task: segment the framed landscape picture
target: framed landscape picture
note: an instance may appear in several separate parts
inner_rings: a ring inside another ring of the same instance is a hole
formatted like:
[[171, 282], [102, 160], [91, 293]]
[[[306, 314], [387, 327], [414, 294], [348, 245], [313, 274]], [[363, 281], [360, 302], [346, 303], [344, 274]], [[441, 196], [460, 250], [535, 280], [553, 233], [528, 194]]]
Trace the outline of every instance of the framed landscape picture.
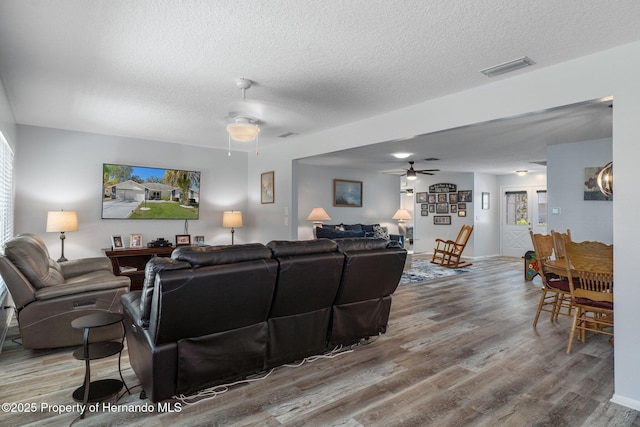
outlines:
[[261, 204], [269, 204], [275, 202], [274, 171], [270, 171], [261, 174]]
[[354, 181], [350, 180], [334, 179], [334, 201], [333, 205], [336, 207], [362, 207], [362, 181]]

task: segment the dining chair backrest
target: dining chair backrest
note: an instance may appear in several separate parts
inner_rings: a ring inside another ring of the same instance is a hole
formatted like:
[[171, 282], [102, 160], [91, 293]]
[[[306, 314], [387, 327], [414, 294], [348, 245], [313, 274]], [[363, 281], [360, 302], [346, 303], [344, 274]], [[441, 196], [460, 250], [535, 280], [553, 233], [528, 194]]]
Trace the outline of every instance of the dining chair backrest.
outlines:
[[[565, 251], [567, 259], [567, 273], [571, 288], [572, 298], [585, 298], [595, 301], [604, 301], [613, 302], [613, 246], [598, 242], [589, 241], [583, 242], [570, 242], [565, 242]], [[574, 285], [574, 280], [579, 281], [579, 287]]]
[[543, 264], [551, 259], [554, 249], [552, 236], [550, 235], [533, 233], [530, 229], [530, 234], [536, 256], [536, 261], [534, 264], [534, 268], [541, 278], [545, 285], [547, 279], [544, 273]]
[[567, 229], [566, 233], [561, 233], [551, 230], [551, 234], [553, 241], [553, 245], [554, 249], [555, 259], [560, 260], [565, 258], [565, 242], [569, 242], [572, 241], [570, 229]]

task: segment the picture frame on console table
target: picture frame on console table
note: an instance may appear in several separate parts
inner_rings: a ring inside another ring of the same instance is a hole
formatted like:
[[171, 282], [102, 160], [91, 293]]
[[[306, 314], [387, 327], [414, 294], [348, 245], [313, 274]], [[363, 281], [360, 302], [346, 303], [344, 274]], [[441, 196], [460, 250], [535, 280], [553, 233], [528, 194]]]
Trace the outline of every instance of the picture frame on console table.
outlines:
[[191, 236], [189, 235], [177, 235], [175, 236], [176, 240], [176, 247], [181, 246], [190, 246], [191, 244]]
[[130, 248], [142, 248], [142, 234], [130, 234]]
[[196, 245], [201, 246], [205, 246], [205, 237], [203, 236], [195, 236], [194, 240]]
[[113, 250], [124, 249], [124, 243], [121, 235], [113, 235], [111, 236], [112, 248]]
[[261, 174], [261, 204], [270, 204], [275, 202], [274, 174], [274, 170], [269, 172], [265, 172]]

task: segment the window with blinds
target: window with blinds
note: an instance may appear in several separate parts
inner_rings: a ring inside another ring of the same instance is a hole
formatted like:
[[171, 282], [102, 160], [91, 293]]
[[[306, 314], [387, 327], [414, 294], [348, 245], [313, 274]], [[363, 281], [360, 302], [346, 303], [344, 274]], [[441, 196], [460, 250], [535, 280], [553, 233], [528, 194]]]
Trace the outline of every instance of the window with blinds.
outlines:
[[[13, 212], [14, 208], [13, 185], [12, 173], [13, 169], [13, 151], [0, 130], [0, 247], [13, 236], [13, 229], [14, 221]], [[0, 278], [0, 292], [4, 284]]]

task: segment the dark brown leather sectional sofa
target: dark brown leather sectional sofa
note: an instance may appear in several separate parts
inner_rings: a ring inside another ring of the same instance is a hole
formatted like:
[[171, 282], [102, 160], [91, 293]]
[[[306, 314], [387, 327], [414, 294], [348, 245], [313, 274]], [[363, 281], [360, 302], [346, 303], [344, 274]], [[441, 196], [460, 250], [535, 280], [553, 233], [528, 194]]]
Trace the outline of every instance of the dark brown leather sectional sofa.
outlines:
[[266, 245], [258, 244], [206, 247], [178, 247], [169, 258], [155, 258], [147, 264], [144, 290], [131, 292], [122, 297], [130, 362], [147, 396], [154, 402], [242, 378], [279, 365], [322, 353], [339, 344], [348, 345], [386, 331], [391, 305], [391, 295], [399, 284], [407, 252], [383, 239], [356, 238], [339, 240], [273, 241]]

